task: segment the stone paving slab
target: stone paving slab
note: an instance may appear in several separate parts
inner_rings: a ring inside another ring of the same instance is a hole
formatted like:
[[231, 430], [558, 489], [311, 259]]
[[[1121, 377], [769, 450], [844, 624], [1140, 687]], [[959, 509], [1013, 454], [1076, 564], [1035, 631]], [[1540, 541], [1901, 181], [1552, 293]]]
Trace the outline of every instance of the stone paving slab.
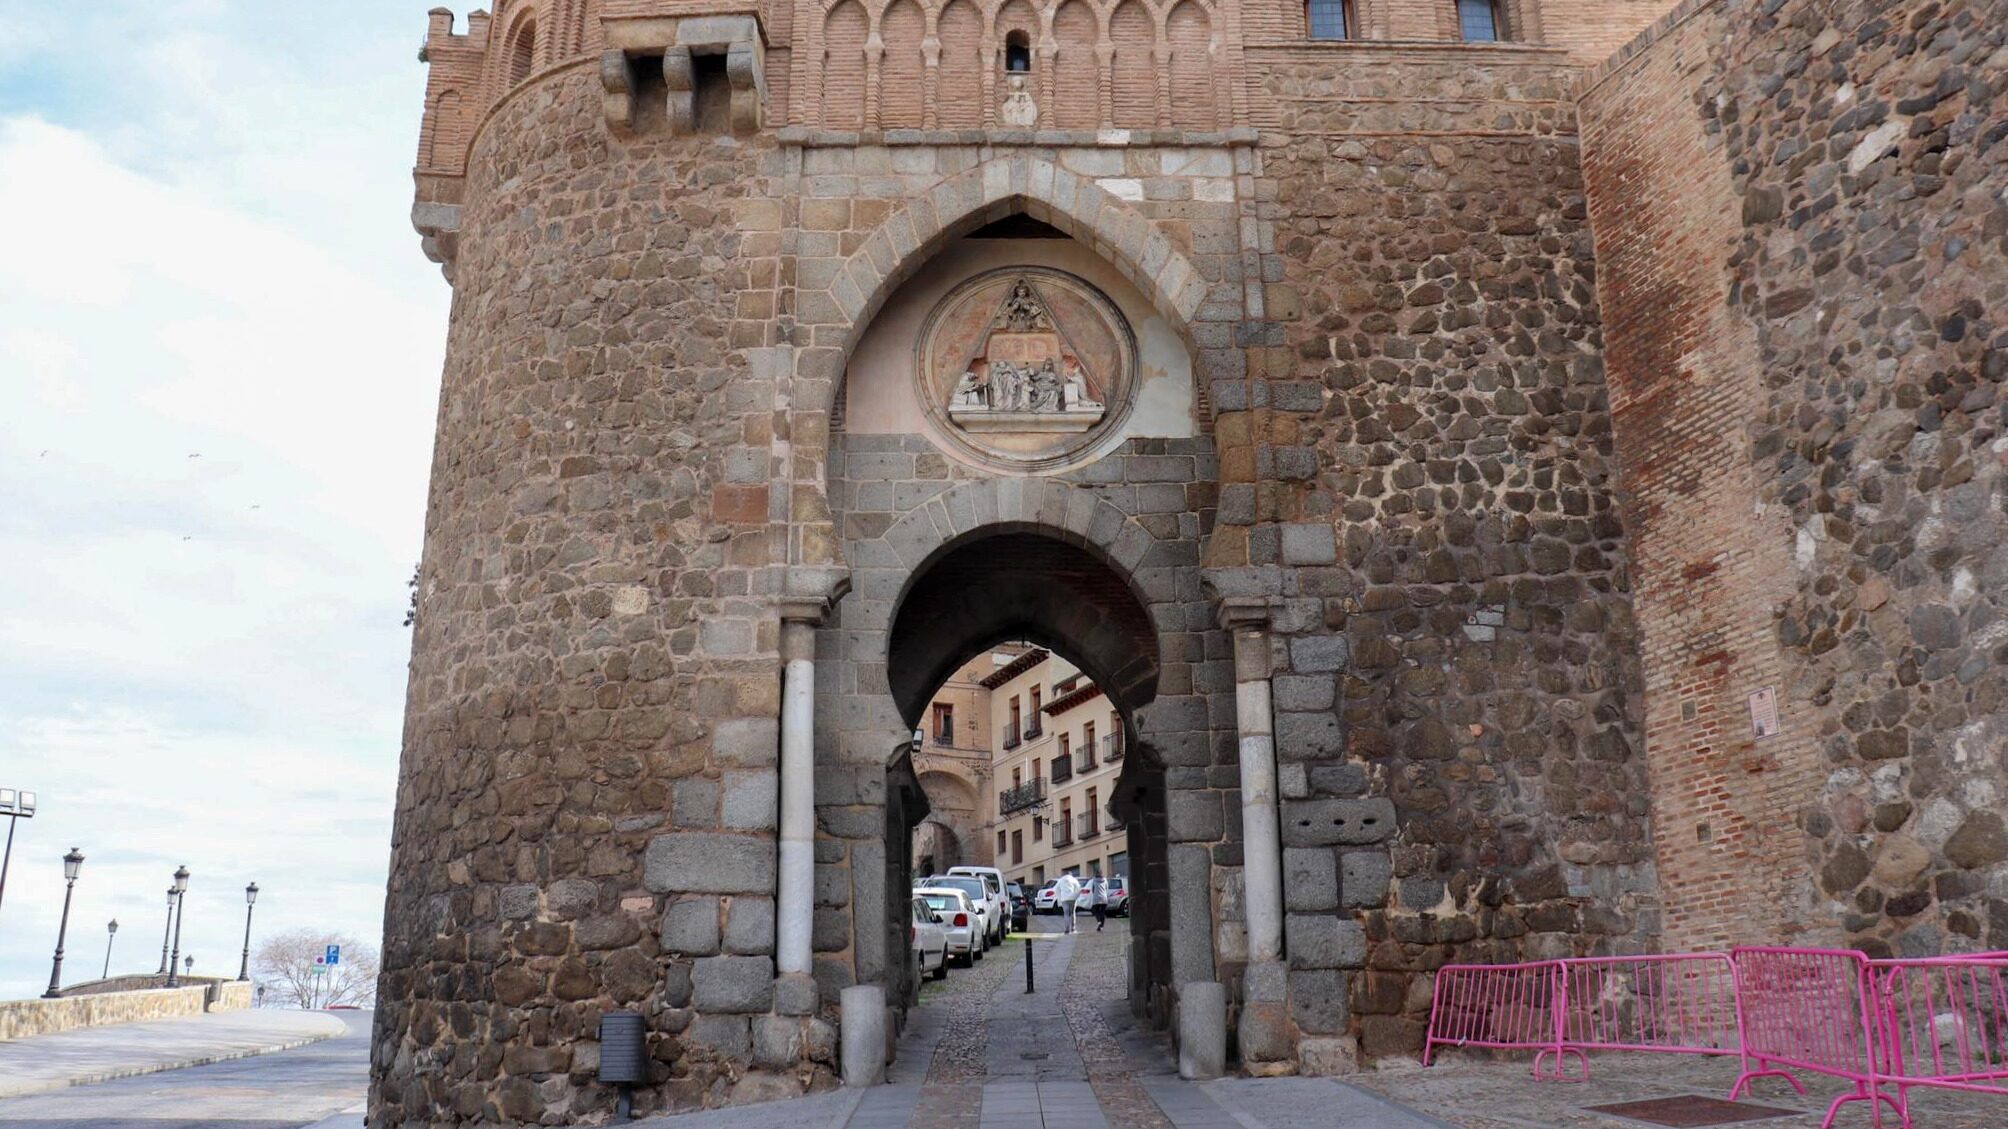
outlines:
[[253, 1010], [94, 1027], [0, 1042], [0, 1098], [10, 1098], [286, 1050], [345, 1034], [347, 1027], [340, 1017], [320, 1012]]

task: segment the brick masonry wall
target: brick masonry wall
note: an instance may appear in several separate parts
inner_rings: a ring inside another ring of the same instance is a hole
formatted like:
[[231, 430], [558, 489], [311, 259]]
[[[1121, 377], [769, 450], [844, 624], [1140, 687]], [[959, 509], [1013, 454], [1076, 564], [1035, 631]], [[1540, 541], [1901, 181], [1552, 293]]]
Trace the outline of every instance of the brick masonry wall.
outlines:
[[[1742, 694], [1775, 678], [1785, 730], [1725, 763], [1720, 781], [1661, 773], [1661, 845], [1669, 872], [1709, 853], [1696, 822], [1725, 806], [1768, 828], [1758, 842], [1707, 859], [1735, 884], [1766, 890], [1782, 873], [1800, 884], [1777, 897], [1708, 898], [1667, 911], [1683, 938], [1814, 936], [1907, 955], [2008, 944], [2008, 843], [1999, 810], [2004, 751], [2003, 582], [2007, 581], [2001, 391], [2008, 355], [1997, 312], [2008, 293], [2008, 212], [2000, 200], [2008, 82], [2002, 25], [1989, 4], [1913, 2], [1844, 7], [1791, 2], [1696, 4], [1598, 80], [1583, 99], [1591, 191], [1611, 305], [1613, 389], [1657, 407], [1618, 415], [1626, 490], [1645, 519], [1637, 530], [1655, 771], [1681, 761], [1696, 743], [1749, 732]], [[1694, 528], [1654, 519], [1689, 507], [1701, 476], [1720, 476], [1724, 510], [1708, 516], [1706, 553], [1689, 561]], [[1702, 593], [1648, 607], [1648, 584], [1674, 587], [1677, 568], [1736, 607], [1734, 616], [1693, 608]], [[1685, 724], [1660, 694], [1685, 692], [1698, 710]], [[1692, 157], [1682, 168], [1641, 157], [1666, 149]], [[1677, 466], [1681, 445], [1703, 452], [1688, 471]], [[1637, 280], [1621, 305], [1619, 278]]]
[[[1267, 469], [1248, 497], [1223, 487], [1223, 524], [1242, 506], [1276, 522], [1255, 530], [1254, 558], [1281, 566], [1276, 694], [1294, 1019], [1307, 1035], [1336, 1034], [1348, 1003], [1367, 1054], [1407, 1053], [1420, 1045], [1428, 981], [1413, 974], [1450, 960], [1507, 960], [1650, 946], [1657, 928], [1627, 557], [1610, 483], [1614, 452], [1602, 368], [1602, 332], [1569, 97], [1572, 70], [1518, 58], [1479, 68], [1420, 53], [1351, 74], [1304, 66], [1269, 73], [1270, 91], [1302, 108], [1264, 143], [1258, 195], [1273, 229], [1271, 313], [1280, 331], [1258, 366], [1267, 381]], [[1385, 104], [1374, 95], [1414, 91], [1414, 104]], [[1455, 85], [1464, 97], [1451, 103], [1422, 96]], [[1396, 122], [1428, 135], [1389, 135]]]

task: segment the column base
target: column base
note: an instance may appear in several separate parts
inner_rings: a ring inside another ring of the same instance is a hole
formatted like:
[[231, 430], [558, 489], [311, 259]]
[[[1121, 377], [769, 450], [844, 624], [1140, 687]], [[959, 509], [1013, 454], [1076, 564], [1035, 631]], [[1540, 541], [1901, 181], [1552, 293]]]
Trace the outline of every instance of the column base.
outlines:
[[1226, 986], [1214, 981], [1196, 981], [1180, 985], [1177, 1013], [1179, 1075], [1188, 1080], [1204, 1080], [1222, 1077], [1226, 1068]]
[[875, 985], [858, 985], [842, 989], [839, 1015], [842, 1078], [846, 1086], [858, 1087], [875, 1085], [884, 1081], [888, 1040], [887, 1012], [883, 989]]

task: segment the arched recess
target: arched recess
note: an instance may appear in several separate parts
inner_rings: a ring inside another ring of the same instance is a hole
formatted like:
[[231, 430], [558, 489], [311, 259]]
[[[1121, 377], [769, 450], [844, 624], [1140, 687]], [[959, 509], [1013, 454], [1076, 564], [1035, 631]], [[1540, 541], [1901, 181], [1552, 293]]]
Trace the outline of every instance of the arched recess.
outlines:
[[1155, 24], [1141, 0], [1122, 0], [1110, 16], [1110, 40], [1115, 49], [1112, 71], [1113, 125], [1119, 128], [1148, 129], [1157, 126], [1155, 40]]
[[1099, 63], [1094, 49], [1099, 37], [1095, 13], [1086, 0], [1065, 0], [1054, 15], [1053, 38], [1057, 48], [1054, 64], [1053, 88], [1054, 94], [1050, 117], [1054, 127], [1067, 130], [1092, 130], [1100, 125], [1099, 96]]
[[923, 39], [925, 22], [920, 6], [912, 0], [892, 0], [881, 15], [880, 32], [883, 49], [880, 73], [880, 127], [886, 129], [917, 129], [923, 126], [924, 79]]
[[940, 12], [937, 23], [937, 35], [940, 45], [936, 120], [939, 127], [945, 129], [976, 129], [984, 123], [984, 109], [981, 99], [983, 62], [981, 57], [982, 17], [974, 0], [951, 0]]
[[864, 128], [865, 87], [865, 46], [868, 33], [868, 21], [864, 7], [855, 0], [842, 0], [825, 14], [823, 32], [824, 57], [820, 103], [822, 125], [830, 129], [857, 130]]
[[1166, 38], [1170, 53], [1170, 87], [1172, 110], [1176, 125], [1187, 128], [1212, 129], [1217, 122], [1218, 100], [1211, 49], [1211, 31], [1208, 13], [1197, 0], [1181, 0], [1166, 19]]
[[505, 90], [512, 88], [527, 79], [536, 65], [537, 25], [534, 13], [521, 18], [513, 27], [508, 38], [505, 56]]

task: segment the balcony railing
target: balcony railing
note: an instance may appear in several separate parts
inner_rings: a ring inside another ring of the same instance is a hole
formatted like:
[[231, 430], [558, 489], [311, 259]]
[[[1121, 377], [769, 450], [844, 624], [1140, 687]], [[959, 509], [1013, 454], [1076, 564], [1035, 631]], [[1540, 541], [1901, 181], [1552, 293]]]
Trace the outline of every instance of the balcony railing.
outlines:
[[1108, 763], [1118, 762], [1124, 757], [1123, 735], [1118, 732], [1101, 737], [1102, 751], [1102, 759]]
[[1099, 825], [1097, 813], [1089, 812], [1078, 816], [1079, 825], [1078, 838], [1084, 840], [1098, 836], [1102, 830]]
[[1054, 825], [1054, 833], [1051, 840], [1051, 844], [1054, 849], [1061, 849], [1071, 846], [1075, 841], [1072, 833], [1070, 821], [1057, 821]]
[[1041, 780], [1034, 780], [1022, 785], [999, 792], [999, 815], [1009, 814], [1040, 804], [1045, 798], [1045, 782]]
[[1043, 729], [1035, 714], [1031, 723], [1026, 726], [1023, 736], [1025, 740], [1030, 741], [1038, 738], [1043, 735]]
[[1018, 747], [1022, 741], [1019, 733], [1016, 729], [1012, 729], [1006, 732], [1002, 744], [1003, 749], [1008, 750]]
[[1075, 774], [1071, 754], [1063, 754], [1053, 758], [1051, 764], [1051, 778], [1053, 783], [1061, 783], [1070, 779]]

